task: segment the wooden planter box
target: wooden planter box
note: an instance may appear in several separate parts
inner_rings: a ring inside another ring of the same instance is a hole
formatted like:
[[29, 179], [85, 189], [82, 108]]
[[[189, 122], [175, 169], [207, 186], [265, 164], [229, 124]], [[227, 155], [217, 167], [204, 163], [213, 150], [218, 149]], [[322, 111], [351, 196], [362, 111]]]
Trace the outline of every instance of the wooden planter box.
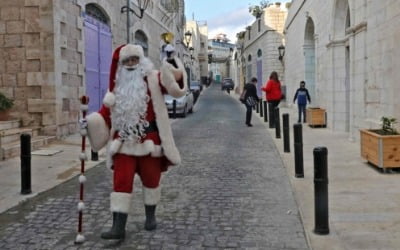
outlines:
[[306, 120], [309, 126], [313, 127], [314, 126], [319, 126], [326, 127], [326, 110], [321, 108], [307, 108], [306, 113]]
[[400, 168], [400, 135], [381, 135], [376, 133], [371, 130], [363, 129], [365, 130], [360, 130], [360, 140], [361, 156], [374, 165], [378, 167], [383, 169], [388, 168]]

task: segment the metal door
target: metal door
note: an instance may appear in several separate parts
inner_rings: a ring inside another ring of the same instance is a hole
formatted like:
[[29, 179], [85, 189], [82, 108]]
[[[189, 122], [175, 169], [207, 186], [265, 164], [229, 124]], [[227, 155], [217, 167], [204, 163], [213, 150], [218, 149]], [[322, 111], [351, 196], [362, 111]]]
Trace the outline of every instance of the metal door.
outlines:
[[110, 68], [112, 48], [112, 37], [110, 27], [90, 16], [85, 16], [85, 59], [86, 63], [85, 67], [86, 77], [86, 93], [89, 97], [89, 113], [99, 110], [101, 106], [103, 98], [107, 90], [108, 86], [109, 68]]

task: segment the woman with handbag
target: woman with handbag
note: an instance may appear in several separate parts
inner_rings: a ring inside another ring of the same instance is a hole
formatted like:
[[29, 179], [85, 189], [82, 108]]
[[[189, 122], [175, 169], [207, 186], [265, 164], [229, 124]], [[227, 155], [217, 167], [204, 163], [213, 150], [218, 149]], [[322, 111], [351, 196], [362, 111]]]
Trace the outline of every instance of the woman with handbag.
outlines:
[[258, 99], [256, 86], [257, 82], [257, 78], [253, 77], [251, 80], [251, 82], [246, 84], [244, 87], [245, 94], [244, 97], [244, 103], [246, 107], [246, 122], [245, 122], [248, 127], [252, 127], [251, 121], [252, 111], [254, 106], [258, 103]]

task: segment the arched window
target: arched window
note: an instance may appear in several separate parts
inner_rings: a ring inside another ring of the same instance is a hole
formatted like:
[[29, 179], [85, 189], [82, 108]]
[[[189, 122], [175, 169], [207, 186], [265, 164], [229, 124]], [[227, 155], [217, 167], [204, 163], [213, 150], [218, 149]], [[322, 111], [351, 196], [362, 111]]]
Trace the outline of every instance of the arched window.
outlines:
[[148, 41], [147, 37], [143, 31], [141, 30], [139, 30], [135, 32], [135, 44], [137, 44], [142, 46], [144, 51], [144, 54], [147, 58], [148, 54]]
[[252, 56], [250, 55], [248, 55], [248, 62], [251, 62], [252, 58]]
[[86, 14], [94, 18], [99, 21], [100, 21], [106, 24], [109, 24], [109, 19], [107, 15], [105, 13], [98, 5], [94, 4], [87, 4], [86, 7]]
[[257, 52], [257, 56], [259, 59], [262, 55], [262, 51], [260, 48]]

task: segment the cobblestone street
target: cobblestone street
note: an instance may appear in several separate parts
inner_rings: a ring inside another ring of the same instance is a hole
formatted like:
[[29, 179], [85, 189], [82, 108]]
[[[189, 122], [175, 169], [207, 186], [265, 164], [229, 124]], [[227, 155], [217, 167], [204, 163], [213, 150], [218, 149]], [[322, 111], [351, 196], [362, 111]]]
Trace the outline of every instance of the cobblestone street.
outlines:
[[140, 179], [135, 179], [133, 206], [128, 218], [126, 239], [122, 242], [105, 241], [100, 238], [100, 233], [111, 225], [111, 214], [109, 210], [109, 194], [111, 190], [111, 173], [103, 164], [86, 172], [85, 197], [84, 225], [83, 230], [86, 240], [83, 245], [74, 245], [77, 229], [78, 214], [77, 207], [79, 186], [77, 178], [68, 181], [11, 209], [0, 215], [0, 250], [29, 249], [195, 249], [269, 249], [273, 250], [308, 249], [302, 224], [285, 169], [276, 147], [265, 126], [254, 116], [252, 122], [254, 126], [250, 128], [245, 125], [245, 110], [240, 103], [221, 90], [219, 85], [213, 85], [202, 93], [195, 107], [194, 113], [183, 119], [177, 119], [172, 125], [176, 143], [181, 153], [182, 161], [181, 166], [172, 168], [164, 174], [162, 182], [162, 196], [156, 212], [158, 225], [157, 230], [150, 232], [144, 230], [144, 209]]

